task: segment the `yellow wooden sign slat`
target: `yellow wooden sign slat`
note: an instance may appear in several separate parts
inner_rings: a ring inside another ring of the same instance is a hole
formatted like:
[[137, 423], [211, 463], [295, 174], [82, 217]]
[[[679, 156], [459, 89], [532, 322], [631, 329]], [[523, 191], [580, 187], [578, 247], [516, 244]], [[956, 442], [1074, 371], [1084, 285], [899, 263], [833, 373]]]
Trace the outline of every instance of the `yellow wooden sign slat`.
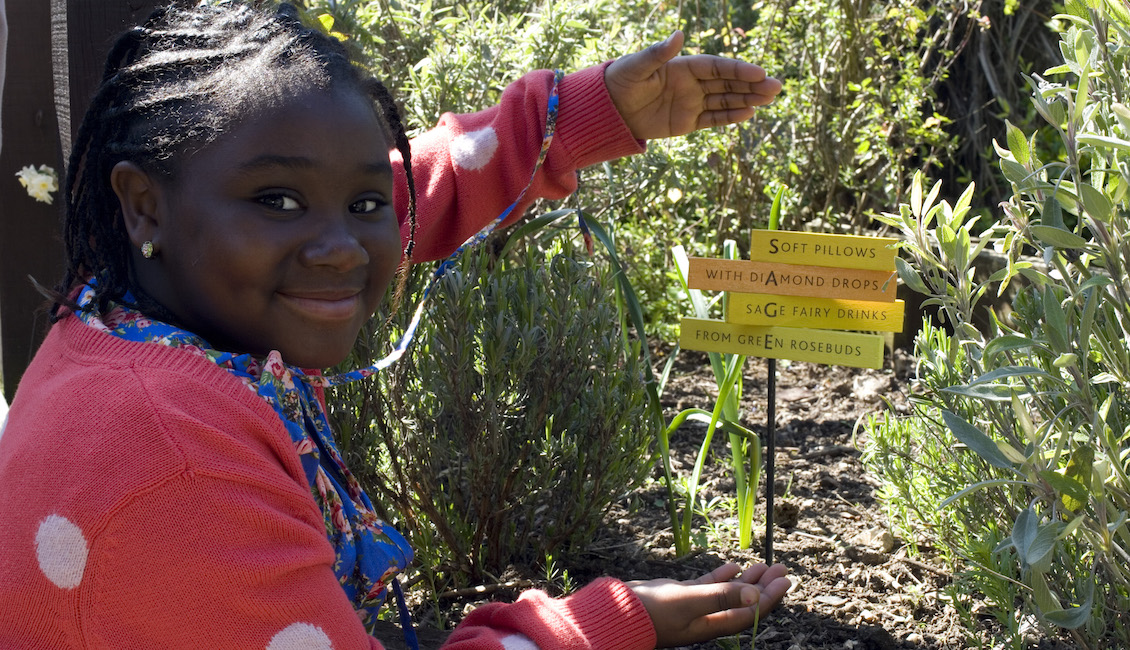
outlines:
[[898, 239], [834, 234], [765, 230], [753, 230], [751, 237], [750, 259], [757, 261], [826, 267], [894, 271], [896, 251], [893, 246]]
[[832, 298], [854, 300], [891, 302], [895, 300], [897, 281], [895, 272], [858, 269], [831, 269], [826, 267], [708, 258], [690, 258], [687, 285], [693, 289]]
[[681, 322], [680, 343], [681, 348], [711, 352], [732, 353], [750, 356], [867, 368], [881, 368], [883, 363], [884, 335], [781, 327], [762, 327], [730, 324], [723, 321], [683, 317]]
[[879, 302], [762, 294], [729, 293], [726, 321], [735, 324], [843, 330], [897, 332], [902, 330], [905, 303], [901, 300], [890, 302]]

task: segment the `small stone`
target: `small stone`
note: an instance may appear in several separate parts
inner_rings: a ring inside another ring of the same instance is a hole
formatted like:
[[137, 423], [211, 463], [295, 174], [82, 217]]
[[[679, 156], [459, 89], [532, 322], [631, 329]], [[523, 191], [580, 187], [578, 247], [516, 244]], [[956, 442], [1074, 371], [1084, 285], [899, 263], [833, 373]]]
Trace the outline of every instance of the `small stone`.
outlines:
[[885, 527], [874, 527], [856, 535], [851, 541], [852, 544], [858, 545], [880, 550], [884, 553], [890, 553], [894, 547], [894, 537]]

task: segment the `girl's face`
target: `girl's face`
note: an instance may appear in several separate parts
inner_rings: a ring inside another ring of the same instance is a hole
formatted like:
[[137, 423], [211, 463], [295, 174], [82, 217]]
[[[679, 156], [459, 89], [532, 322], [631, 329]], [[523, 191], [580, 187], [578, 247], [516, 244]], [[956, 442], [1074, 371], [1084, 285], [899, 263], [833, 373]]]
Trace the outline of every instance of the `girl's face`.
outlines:
[[252, 117], [182, 161], [175, 181], [156, 183], [152, 239], [158, 254], [135, 265], [141, 287], [177, 316], [180, 325], [203, 337], [219, 349], [260, 354], [278, 349], [286, 362], [309, 368], [322, 368], [341, 362], [349, 352], [363, 323], [373, 315], [401, 259], [401, 237], [392, 203], [393, 175], [388, 156], [389, 145], [369, 100], [352, 90], [311, 91], [280, 107]]

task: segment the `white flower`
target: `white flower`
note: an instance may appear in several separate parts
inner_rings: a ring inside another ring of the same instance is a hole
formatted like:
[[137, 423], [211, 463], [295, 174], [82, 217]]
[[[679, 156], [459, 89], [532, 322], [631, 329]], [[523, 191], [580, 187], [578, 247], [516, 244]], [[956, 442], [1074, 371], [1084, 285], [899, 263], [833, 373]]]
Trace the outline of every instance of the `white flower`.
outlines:
[[41, 165], [37, 170], [32, 164], [22, 168], [16, 175], [21, 184], [32, 198], [51, 205], [53, 199], [52, 192], [58, 191], [58, 178], [54, 169], [46, 165]]

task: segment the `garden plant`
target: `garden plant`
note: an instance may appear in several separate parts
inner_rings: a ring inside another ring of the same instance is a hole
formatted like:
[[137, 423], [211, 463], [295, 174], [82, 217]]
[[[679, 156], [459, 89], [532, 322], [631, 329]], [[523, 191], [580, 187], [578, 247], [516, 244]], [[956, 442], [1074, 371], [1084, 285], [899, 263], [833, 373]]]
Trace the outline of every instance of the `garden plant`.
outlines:
[[[1130, 121], [1126, 81], [1130, 76], [1130, 13], [1121, 2], [1071, 2], [1058, 20], [1063, 64], [1030, 79], [1036, 111], [1048, 122], [1038, 135], [1010, 125], [998, 148], [1001, 168], [1014, 190], [998, 224], [975, 237], [969, 206], [971, 188], [953, 205], [938, 199], [937, 185], [927, 193], [921, 175], [914, 180], [908, 204], [883, 220], [903, 233], [907, 261], [899, 269], [903, 281], [937, 308], [937, 324], [927, 323], [915, 342], [919, 392], [910, 418], [878, 417], [870, 420], [871, 464], [884, 479], [891, 516], [905, 536], [948, 549], [967, 570], [960, 585], [965, 597], [978, 592], [989, 597], [1015, 648], [1023, 645], [1021, 629], [1032, 619], [1053, 635], [1064, 629], [1081, 649], [1130, 645], [1130, 464], [1130, 276]], [[974, 261], [985, 251], [998, 253], [998, 269], [979, 273]], [[1015, 295], [1003, 310], [984, 305], [992, 297]]]

